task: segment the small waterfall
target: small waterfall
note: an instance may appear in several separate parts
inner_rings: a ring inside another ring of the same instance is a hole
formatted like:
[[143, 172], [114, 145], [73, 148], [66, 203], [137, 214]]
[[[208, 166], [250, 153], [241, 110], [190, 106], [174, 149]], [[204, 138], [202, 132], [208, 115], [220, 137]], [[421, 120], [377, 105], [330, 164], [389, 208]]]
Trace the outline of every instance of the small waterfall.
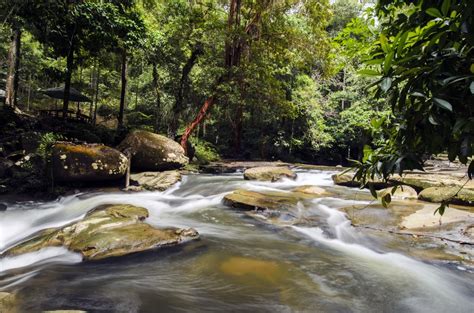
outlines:
[[335, 235], [333, 239], [319, 227], [303, 227], [293, 226], [294, 230], [309, 237], [318, 243], [335, 250], [350, 258], [352, 266], [358, 271], [372, 276], [375, 272], [378, 279], [382, 279], [384, 283], [393, 284], [398, 290], [407, 290], [404, 302], [409, 310], [415, 312], [471, 312], [474, 307], [474, 297], [460, 286], [467, 283], [458, 277], [436, 267], [408, 257], [398, 253], [389, 252], [385, 253], [372, 250], [363, 245], [365, 237], [354, 229], [344, 213], [319, 203], [319, 199], [314, 201], [315, 205], [326, 217], [326, 221], [330, 231]]

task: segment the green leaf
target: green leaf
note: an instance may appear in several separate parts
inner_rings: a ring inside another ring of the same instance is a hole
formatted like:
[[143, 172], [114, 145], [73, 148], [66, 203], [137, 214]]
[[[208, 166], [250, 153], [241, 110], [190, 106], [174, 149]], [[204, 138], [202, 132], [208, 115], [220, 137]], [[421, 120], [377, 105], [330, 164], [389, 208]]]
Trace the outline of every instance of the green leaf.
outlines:
[[388, 77], [386, 77], [381, 81], [380, 88], [385, 92], [387, 92], [390, 88], [392, 84], [392, 78]]
[[380, 74], [380, 73], [374, 70], [366, 69], [362, 69], [364, 70], [361, 70], [357, 72], [359, 75], [370, 76], [379, 76]]
[[472, 72], [474, 75], [474, 63], [472, 63], [470, 67], [471, 74]]
[[376, 200], [377, 198], [377, 193], [375, 189], [373, 184], [371, 183], [368, 184], [368, 186], [371, 194]]
[[447, 101], [446, 100], [434, 97], [433, 96], [433, 100], [434, 104], [441, 108], [449, 111], [452, 112], [452, 105]]
[[384, 61], [384, 59], [374, 59], [370, 60], [363, 62], [367, 65], [379, 65], [383, 63]]
[[444, 16], [447, 16], [447, 14], [451, 6], [451, 0], [444, 0], [441, 7], [441, 11]]
[[400, 55], [403, 50], [403, 49], [405, 46], [406, 41], [409, 33], [407, 30], [406, 32], [404, 32], [400, 38], [400, 39], [397, 45], [397, 55]]
[[392, 61], [394, 56], [394, 52], [393, 51], [389, 53], [388, 53], [385, 58], [384, 63], [384, 73], [387, 75], [391, 67]]
[[435, 210], [434, 214], [435, 216], [437, 212], [438, 213], [442, 216], [444, 213], [447, 206], [447, 204], [443, 202], [444, 203], [440, 203], [442, 204]]
[[386, 54], [389, 50], [389, 45], [387, 37], [382, 33], [380, 36], [380, 40], [379, 38], [381, 45], [382, 49]]
[[386, 209], [388, 206], [391, 202], [391, 195], [390, 193], [386, 193], [381, 199], [382, 204]]
[[472, 83], [471, 81], [470, 88], [471, 94], [474, 94], [474, 80]]
[[417, 97], [426, 98], [428, 97], [424, 94], [420, 92], [412, 92], [410, 95], [414, 97]]
[[429, 122], [434, 125], [439, 125], [439, 124], [436, 120], [436, 118], [432, 115], [430, 114], [428, 118]]
[[436, 8], [435, 8], [431, 7], [433, 8], [428, 8], [426, 11], [427, 14], [434, 17], [441, 18], [442, 16], [441, 12]]

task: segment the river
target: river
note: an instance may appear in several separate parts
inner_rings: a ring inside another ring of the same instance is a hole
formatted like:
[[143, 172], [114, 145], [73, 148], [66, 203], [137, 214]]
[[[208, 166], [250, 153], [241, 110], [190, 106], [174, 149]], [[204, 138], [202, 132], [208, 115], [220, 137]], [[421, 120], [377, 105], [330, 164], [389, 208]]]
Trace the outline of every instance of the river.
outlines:
[[[371, 200], [367, 192], [333, 185], [330, 171], [300, 170], [297, 179], [273, 183], [244, 181], [241, 173], [221, 175], [188, 175], [183, 177], [183, 181], [165, 192], [115, 193], [85, 193], [61, 198], [51, 202], [27, 202], [5, 203], [8, 209], [0, 214], [0, 253], [42, 229], [64, 225], [80, 219], [92, 208], [105, 204], [123, 203], [145, 207], [151, 212], [147, 222], [155, 226], [193, 227], [200, 233], [201, 239], [183, 246], [95, 262], [81, 262], [81, 256], [61, 248], [48, 248], [32, 253], [0, 259], [0, 291], [17, 291], [21, 312], [39, 312], [52, 309], [81, 309], [90, 312], [444, 312], [474, 312], [474, 271], [445, 262], [422, 261], [408, 255], [403, 244], [391, 245], [384, 236], [375, 236], [354, 228], [340, 208], [353, 204], [364, 204]], [[256, 191], [285, 191], [301, 185], [318, 185], [332, 192], [331, 196], [300, 202], [298, 211], [306, 222], [293, 225], [281, 226], [269, 224], [250, 217], [241, 211], [224, 206], [221, 201], [224, 195], [238, 188], [250, 189]]]

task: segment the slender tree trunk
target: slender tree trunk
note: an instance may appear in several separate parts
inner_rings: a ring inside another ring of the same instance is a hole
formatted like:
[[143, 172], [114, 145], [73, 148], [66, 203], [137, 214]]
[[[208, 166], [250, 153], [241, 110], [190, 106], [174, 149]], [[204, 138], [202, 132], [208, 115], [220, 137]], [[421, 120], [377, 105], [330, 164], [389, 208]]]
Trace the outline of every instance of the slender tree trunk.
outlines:
[[155, 93], [156, 98], [155, 111], [155, 123], [154, 128], [155, 132], [158, 132], [160, 128], [161, 123], [160, 118], [161, 100], [159, 88], [159, 80], [157, 68], [157, 64], [153, 62], [152, 66], [153, 86]]
[[12, 29], [12, 33], [11, 38], [10, 47], [8, 55], [8, 72], [6, 88], [6, 105], [13, 107], [17, 107], [18, 91], [19, 79], [19, 75], [21, 43], [21, 31], [18, 27], [14, 26]]
[[68, 111], [70, 94], [71, 80], [74, 62], [74, 49], [73, 40], [71, 40], [71, 43], [69, 51], [67, 57], [67, 66], [66, 73], [64, 90], [63, 109], [63, 119], [66, 119]]
[[123, 126], [124, 115], [125, 105], [126, 90], [127, 84], [127, 54], [125, 49], [123, 49], [122, 53], [122, 57], [121, 78], [121, 90], [120, 105], [118, 119], [118, 129], [121, 129]]
[[96, 77], [95, 88], [95, 92], [94, 107], [93, 120], [92, 122], [95, 127], [96, 124], [97, 113], [98, 105], [99, 85], [100, 79], [100, 65], [97, 61]]
[[237, 107], [237, 108], [235, 116], [235, 123], [234, 144], [234, 151], [236, 155], [240, 155], [241, 151], [242, 130], [243, 109], [243, 107], [242, 103], [239, 103]]
[[214, 103], [214, 97], [212, 96], [205, 100], [205, 101], [198, 114], [194, 120], [187, 126], [185, 131], [181, 138], [181, 142], [180, 143], [183, 148], [187, 154], [187, 143], [188, 139], [193, 131], [196, 127], [205, 117], [209, 110], [212, 106]]

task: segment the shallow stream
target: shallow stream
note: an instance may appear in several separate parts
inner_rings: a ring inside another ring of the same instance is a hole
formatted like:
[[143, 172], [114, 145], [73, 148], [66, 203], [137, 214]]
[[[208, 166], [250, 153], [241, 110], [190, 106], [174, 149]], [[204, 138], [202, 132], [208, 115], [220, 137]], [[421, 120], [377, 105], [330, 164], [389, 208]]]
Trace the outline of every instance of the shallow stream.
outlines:
[[[345, 214], [337, 209], [354, 204], [366, 204], [371, 200], [367, 192], [333, 185], [330, 171], [299, 171], [297, 180], [272, 183], [244, 181], [241, 173], [225, 175], [187, 175], [182, 182], [165, 192], [117, 193], [88, 193], [65, 197], [53, 202], [27, 202], [7, 203], [7, 210], [0, 213], [0, 253], [42, 229], [65, 225], [81, 218], [92, 208], [105, 204], [131, 204], [147, 208], [151, 215], [146, 221], [155, 226], [193, 227], [200, 233], [201, 239], [181, 247], [150, 252], [96, 262], [81, 262], [81, 257], [62, 248], [48, 248], [29, 254], [0, 259], [0, 291], [17, 291], [21, 312], [34, 312], [53, 309], [80, 309], [90, 312], [447, 312], [474, 312], [474, 272], [446, 263], [421, 261], [409, 256], [404, 245], [390, 245], [384, 236], [375, 236], [352, 227]], [[291, 226], [279, 226], [253, 219], [241, 211], [224, 206], [221, 201], [224, 195], [239, 188], [261, 191], [286, 191], [300, 185], [316, 185], [331, 191], [333, 195], [299, 203], [299, 212], [306, 222]]]

